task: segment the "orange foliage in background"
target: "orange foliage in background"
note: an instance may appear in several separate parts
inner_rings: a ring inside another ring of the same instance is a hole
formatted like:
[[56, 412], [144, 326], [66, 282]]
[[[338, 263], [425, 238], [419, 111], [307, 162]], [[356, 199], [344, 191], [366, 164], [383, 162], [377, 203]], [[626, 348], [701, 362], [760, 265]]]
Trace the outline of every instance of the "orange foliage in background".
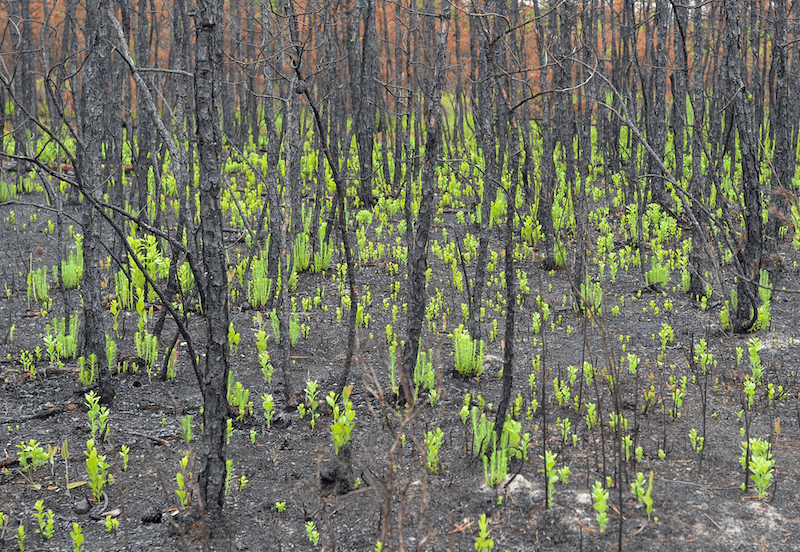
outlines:
[[[385, 98], [407, 94], [408, 89], [417, 91], [430, 64], [425, 47], [417, 48], [418, 40], [431, 45], [441, 2], [400, 2], [376, 0], [375, 9], [382, 94]], [[256, 74], [256, 86], [264, 89], [263, 70], [278, 71], [277, 78], [291, 75], [289, 62], [292, 57], [286, 17], [269, 11], [272, 4], [283, 8], [283, 2], [225, 2], [223, 13], [223, 46], [226, 64], [239, 64], [239, 76], [245, 69]], [[592, 29], [581, 29], [581, 3], [574, 3], [576, 18], [571, 39], [576, 57], [584, 46], [596, 52], [597, 67], [607, 75], [612, 73], [611, 44], [618, 48], [625, 28], [632, 28], [635, 34], [632, 38], [639, 66], [649, 71], [653, 62], [650, 51], [660, 39], [652, 30], [655, 4], [636, 2], [633, 25], [626, 26], [623, 0], [600, 3], [603, 23]], [[557, 61], [551, 52], [559, 31], [550, 27], [554, 22], [544, 6], [542, 20], [536, 21], [533, 4], [521, 1], [513, 34], [522, 51], [520, 61], [507, 55], [506, 63], [521, 101], [525, 95], [536, 96], [540, 91], [540, 71], [547, 71], [547, 85], [552, 88], [552, 75]], [[329, 69], [332, 60], [324, 60], [323, 24], [331, 24], [342, 54], [348, 40], [347, 18], [356, 0], [331, 3], [300, 0], [295, 4], [304, 56], [301, 72], [312, 81]], [[480, 41], [470, 37], [471, 27], [478, 25], [497, 25], [497, 29], [505, 29], [503, 19], [493, 15], [476, 17], [470, 14], [474, 4], [459, 2], [453, 6], [448, 45], [448, 72], [445, 84], [446, 93], [455, 93], [457, 82], [461, 82], [465, 102], [469, 104], [473, 54]], [[52, 63], [65, 58], [61, 51], [67, 26], [66, 1], [32, 0], [30, 5], [39, 97], [42, 102], [43, 79], [50, 68], [45, 68], [41, 48], [48, 41]], [[150, 66], [166, 68], [170, 65], [171, 4], [150, 2], [148, 4], [152, 37]], [[684, 31], [691, 72], [704, 70], [702, 60], [721, 48], [720, 26], [712, 20], [721, 18], [719, 8], [712, 5], [704, 9], [707, 28], [705, 51], [695, 51], [691, 23]], [[14, 67], [13, 21], [8, 16], [8, 7], [19, 5], [18, 1], [0, 3], [0, 21], [4, 21], [0, 50], [10, 72]], [[671, 13], [671, 21], [665, 38], [668, 52], [667, 78], [677, 69], [675, 49], [679, 44], [679, 30]], [[759, 57], [744, 49], [751, 71], [770, 62], [769, 40], [765, 37]], [[78, 3], [76, 16], [77, 60], [82, 59], [84, 4]], [[334, 77], [347, 86], [347, 61], [339, 58]], [[132, 7], [129, 14], [132, 29], [128, 41], [133, 52], [137, 23], [136, 10]], [[234, 99], [243, 82], [226, 69], [221, 76], [231, 81]], [[580, 82], [580, 65], [573, 64], [572, 83]], [[244, 59], [249, 42], [256, 50], [255, 59]], [[269, 25], [275, 40], [264, 40], [263, 25]], [[169, 77], [162, 73], [151, 73], [152, 78], [163, 83]], [[539, 57], [540, 48], [547, 52], [547, 66]], [[765, 14], [769, 11], [767, 0], [758, 3]], [[535, 113], [540, 102], [534, 100], [530, 106]], [[112, 4], [117, 18], [121, 16], [118, 5]], [[761, 17], [759, 31], [769, 24]], [[362, 20], [359, 24], [359, 37], [365, 32]], [[633, 68], [628, 68], [627, 78], [633, 78]], [[135, 85], [131, 84], [131, 93], [135, 95]]]

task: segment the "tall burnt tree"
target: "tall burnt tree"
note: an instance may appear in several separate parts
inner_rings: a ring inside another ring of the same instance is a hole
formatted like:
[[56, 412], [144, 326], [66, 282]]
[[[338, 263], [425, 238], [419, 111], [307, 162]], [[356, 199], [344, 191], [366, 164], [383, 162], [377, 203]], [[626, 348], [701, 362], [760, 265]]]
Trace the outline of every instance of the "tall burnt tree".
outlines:
[[737, 290], [738, 304], [735, 313], [731, 313], [731, 323], [736, 332], [745, 332], [752, 327], [757, 317], [758, 308], [756, 283], [759, 279], [763, 242], [758, 148], [753, 120], [753, 110], [743, 68], [742, 37], [739, 4], [736, 0], [724, 0], [725, 85], [726, 97], [731, 115], [730, 119], [734, 125], [729, 130], [730, 134], [737, 130], [742, 174], [741, 179], [741, 191], [744, 208], [745, 235], [739, 248], [735, 253], [741, 272], [738, 276]]
[[[789, 105], [789, 81], [787, 11], [785, 0], [776, 0], [773, 4], [774, 34], [772, 38], [772, 58], [775, 72], [773, 90], [770, 100], [770, 125], [773, 135], [773, 154], [771, 166], [771, 184], [770, 205], [765, 238], [765, 250], [768, 255], [774, 254], [777, 250], [780, 237], [780, 229], [785, 226], [788, 218], [788, 200], [795, 169], [796, 148], [791, 141], [791, 115]], [[778, 265], [777, 259], [770, 259], [768, 266], [772, 272], [773, 282]]]
[[[103, 166], [104, 116], [105, 98], [107, 93], [106, 82], [110, 67], [109, 60], [112, 48], [108, 15], [108, 0], [90, 0], [86, 5], [86, 21], [84, 35], [87, 52], [82, 73], [82, 85], [78, 111], [80, 144], [77, 159], [77, 171], [81, 192], [97, 201], [102, 201], [104, 189]], [[103, 314], [100, 261], [105, 257], [102, 217], [98, 215], [94, 202], [85, 197], [82, 207], [82, 225], [84, 234], [83, 263], [84, 354], [87, 358], [91, 355], [95, 356], [98, 367], [100, 398], [102, 402], [109, 402], [115, 397], [107, 367], [104, 318]]]
[[223, 236], [223, 219], [220, 205], [222, 140], [215, 86], [219, 76], [219, 30], [221, 10], [216, 0], [199, 0], [195, 17], [195, 107], [197, 148], [199, 164], [200, 220], [203, 274], [194, 274], [200, 285], [202, 305], [206, 324], [206, 349], [201, 388], [204, 407], [203, 451], [198, 478], [201, 499], [212, 520], [219, 520], [224, 504], [226, 469], [226, 420], [228, 416], [227, 385], [229, 366], [227, 269]]
[[403, 368], [407, 402], [413, 402], [413, 376], [419, 350], [419, 343], [423, 320], [425, 316], [426, 294], [427, 248], [433, 214], [433, 200], [439, 162], [442, 118], [441, 109], [441, 96], [446, 68], [446, 49], [451, 10], [449, 3], [444, 3], [438, 18], [439, 28], [434, 47], [435, 54], [427, 83], [425, 102], [425, 121], [426, 127], [425, 158], [422, 176], [422, 192], [413, 239], [409, 246], [408, 297], [407, 337], [403, 354]]
[[18, 168], [17, 175], [20, 179], [25, 166], [24, 157], [29, 154], [30, 144], [35, 127], [33, 117], [37, 116], [36, 107], [35, 62], [30, 0], [8, 0], [7, 4], [8, 16], [8, 29], [13, 45], [15, 59], [14, 68], [14, 73], [11, 77], [11, 85], [13, 89], [13, 94], [18, 107], [14, 112], [14, 154], [18, 156]]

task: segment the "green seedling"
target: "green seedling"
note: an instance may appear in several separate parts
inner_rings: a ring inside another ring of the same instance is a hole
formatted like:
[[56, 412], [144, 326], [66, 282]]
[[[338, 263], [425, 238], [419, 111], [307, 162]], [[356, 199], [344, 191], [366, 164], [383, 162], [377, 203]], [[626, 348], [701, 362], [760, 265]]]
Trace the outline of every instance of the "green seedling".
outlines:
[[271, 422], [274, 416], [274, 399], [272, 395], [267, 393], [267, 394], [262, 395], [262, 406], [264, 410], [264, 415], [266, 423], [268, 428], [271, 426]]
[[35, 531], [41, 535], [48, 541], [54, 534], [54, 515], [53, 511], [49, 509], [45, 513], [44, 509], [43, 500], [38, 500], [35, 505], [36, 512], [33, 514], [37, 521], [39, 528]]
[[483, 513], [479, 521], [479, 533], [474, 546], [476, 552], [491, 552], [494, 546], [494, 542], [490, 535], [491, 532], [488, 527], [489, 523], [485, 513]]
[[424, 438], [427, 448], [427, 467], [431, 473], [437, 473], [439, 466], [438, 458], [439, 448], [441, 447], [443, 440], [443, 433], [440, 428], [436, 428], [436, 431], [430, 431], [426, 433]]
[[318, 546], [319, 542], [320, 534], [316, 529], [314, 521], [308, 521], [305, 525], [306, 533], [309, 540], [315, 547]]
[[112, 482], [113, 478], [108, 473], [109, 466], [105, 461], [107, 456], [98, 454], [95, 444], [94, 439], [87, 440], [87, 449], [84, 453], [86, 456], [86, 470], [90, 480], [90, 485], [95, 500], [99, 502], [103, 494], [103, 490], [106, 484]]
[[227, 459], [226, 462], [226, 470], [225, 491], [225, 495], [229, 495], [230, 483], [233, 477], [234, 470], [233, 463], [233, 459]]
[[73, 542], [73, 552], [82, 552], [84, 548], [83, 546], [84, 540], [84, 536], [82, 532], [81, 526], [77, 523], [73, 523], [73, 528], [71, 532], [70, 531], [70, 536]]
[[228, 335], [229, 347], [232, 354], [236, 354], [238, 352], [238, 348], [240, 341], [241, 335], [234, 330], [233, 322], [230, 322], [229, 325]]
[[608, 502], [609, 494], [600, 481], [595, 481], [592, 490], [591, 495], [593, 499], [593, 506], [597, 513], [596, 518], [598, 522], [600, 533], [604, 532], [608, 521], [606, 512], [608, 508]]
[[742, 450], [742, 454], [740, 458], [740, 463], [744, 470], [745, 464], [751, 473], [750, 478], [755, 485], [760, 499], [764, 498], [770, 485], [774, 470], [775, 461], [771, 453], [771, 444], [767, 441], [757, 438], [751, 438], [749, 442], [749, 452], [750, 456], [748, 461], [747, 454], [748, 450], [747, 441], [741, 444]]
[[551, 508], [554, 502], [555, 488], [555, 483], [559, 480], [559, 476], [555, 469], [557, 454], [546, 449], [544, 458], [540, 454], [539, 458], [545, 461], [545, 467], [539, 470], [544, 473], [548, 491], [547, 507]]
[[696, 453], [700, 453], [703, 448], [704, 444], [704, 437], [699, 436], [695, 428], [692, 428], [689, 433], [690, 441], [693, 449]]
[[278, 513], [282, 513], [286, 511], [286, 502], [284, 501], [279, 501], [274, 504]]
[[185, 415], [181, 420], [181, 435], [184, 442], [188, 444], [193, 440], [192, 423], [193, 415]]
[[651, 493], [653, 488], [653, 471], [651, 471], [649, 478], [648, 486], [643, 499], [646, 509], [648, 516], [648, 521], [650, 521], [651, 515], [653, 508], [653, 501], [651, 497]]
[[99, 406], [100, 398], [93, 389], [91, 392], [85, 395], [86, 403], [88, 410], [87, 414], [89, 419], [89, 424], [92, 440], [96, 440], [98, 437], [108, 439], [108, 431], [107, 422], [110, 412], [108, 408]]
[[635, 498], [639, 503], [643, 503], [646, 494], [645, 477], [642, 472], [638, 472], [635, 480], [631, 484], [631, 492]]
[[15, 447], [19, 449], [18, 460], [24, 473], [28, 473], [30, 469], [35, 472], [38, 468], [46, 465], [50, 458], [41, 445], [36, 440], [32, 439], [27, 443], [23, 442]]
[[106, 515], [105, 520], [105, 528], [108, 533], [112, 533], [117, 531], [119, 526], [119, 520], [111, 515]]
[[188, 478], [186, 472], [190, 455], [190, 451], [186, 451], [185, 455], [181, 459], [179, 463], [180, 471], [176, 473], [176, 482], [178, 486], [176, 493], [178, 497], [181, 508], [185, 509], [188, 502], [188, 493], [186, 489], [187, 479], [191, 477], [191, 474], [188, 474]]
[[69, 440], [65, 439], [62, 445], [61, 450], [61, 456], [65, 463], [65, 479], [68, 491], [70, 489], [69, 476], [69, 472], [68, 468], [69, 468], [68, 462], [70, 455], [68, 447], [68, 441]]
[[299, 403], [297, 408], [302, 419], [306, 413], [310, 413], [310, 424], [313, 430], [315, 426], [316, 420], [321, 416], [317, 411], [319, 404], [318, 397], [319, 389], [319, 385], [317, 381], [308, 380], [306, 384], [305, 393], [305, 403]]
[[123, 471], [127, 471], [128, 467], [130, 448], [128, 445], [122, 445], [119, 453], [123, 461]]
[[633, 439], [631, 435], [625, 435], [623, 438], [623, 445], [625, 452], [625, 457], [626, 461], [630, 461], [631, 455], [631, 448], [633, 443]]
[[571, 423], [568, 417], [562, 418], [564, 419], [558, 418], [556, 424], [556, 425], [560, 430], [563, 438], [563, 442], [567, 443], [569, 432], [571, 427]]
[[341, 398], [341, 409], [337, 401], [337, 396], [332, 392], [326, 397], [326, 401], [333, 411], [333, 422], [331, 425], [332, 438], [334, 443], [335, 453], [338, 454], [340, 448], [348, 443], [351, 439], [351, 432], [355, 425], [355, 413], [352, 402], [349, 398], [352, 391], [352, 384], [344, 387]]
[[21, 522], [18, 527], [17, 532], [15, 536], [19, 550], [20, 552], [24, 552], [25, 548], [24, 542], [26, 537], [24, 525]]

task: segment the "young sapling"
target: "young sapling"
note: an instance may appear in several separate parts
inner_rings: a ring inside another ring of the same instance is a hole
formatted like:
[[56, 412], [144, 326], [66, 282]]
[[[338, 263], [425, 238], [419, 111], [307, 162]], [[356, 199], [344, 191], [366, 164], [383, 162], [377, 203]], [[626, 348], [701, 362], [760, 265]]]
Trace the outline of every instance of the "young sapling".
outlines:
[[609, 494], [600, 481], [595, 481], [591, 493], [593, 500], [593, 508], [597, 511], [596, 518], [598, 522], [600, 533], [604, 532], [608, 521], [606, 512], [608, 508], [608, 502]]

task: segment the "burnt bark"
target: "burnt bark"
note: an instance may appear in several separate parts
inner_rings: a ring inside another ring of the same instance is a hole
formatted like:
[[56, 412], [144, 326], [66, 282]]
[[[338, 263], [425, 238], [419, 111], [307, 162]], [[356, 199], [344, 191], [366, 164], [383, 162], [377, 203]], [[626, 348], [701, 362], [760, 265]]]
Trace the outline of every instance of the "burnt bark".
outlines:
[[425, 104], [425, 120], [426, 128], [425, 157], [422, 178], [422, 189], [416, 229], [413, 236], [413, 242], [409, 244], [407, 337], [403, 353], [404, 390], [407, 404], [413, 403], [413, 375], [417, 360], [422, 324], [425, 314], [426, 294], [427, 248], [434, 208], [433, 203], [434, 191], [437, 179], [436, 170], [439, 164], [439, 154], [441, 146], [441, 92], [446, 69], [446, 49], [451, 7], [446, 3], [438, 17], [439, 21], [439, 28], [435, 46], [435, 59], [432, 78], [428, 85]]
[[731, 106], [732, 116], [738, 135], [742, 172], [741, 191], [744, 207], [745, 232], [742, 244], [736, 253], [742, 273], [738, 275], [737, 289], [738, 303], [736, 312], [731, 314], [731, 321], [734, 331], [741, 333], [750, 329], [757, 318], [758, 307], [756, 286], [753, 282], [758, 282], [763, 243], [763, 236], [758, 162], [758, 152], [753, 120], [753, 111], [744, 77], [743, 62], [741, 50], [741, 36], [739, 7], [737, 0], [725, 0], [724, 5], [725, 78], [727, 98]]
[[775, 71], [775, 87], [770, 103], [770, 112], [774, 115], [771, 126], [774, 136], [774, 150], [771, 171], [771, 192], [765, 240], [765, 253], [770, 256], [768, 266], [772, 274], [773, 283], [779, 264], [777, 257], [772, 257], [777, 250], [781, 229], [790, 220], [789, 205], [790, 191], [795, 170], [795, 150], [791, 141], [791, 117], [789, 105], [788, 68], [788, 36], [786, 0], [776, 0], [773, 5], [775, 26], [772, 41], [772, 58]]
[[[104, 181], [102, 171], [103, 158], [102, 149], [104, 137], [104, 111], [107, 79], [109, 71], [109, 57], [111, 53], [110, 26], [107, 14], [109, 0], [92, 0], [86, 3], [86, 24], [84, 33], [87, 50], [87, 57], [84, 64], [80, 103], [81, 123], [79, 129], [82, 145], [79, 149], [77, 173], [82, 193], [99, 201], [103, 198]], [[82, 290], [84, 314], [84, 356], [94, 355], [98, 366], [98, 385], [101, 402], [110, 403], [115, 396], [107, 366], [104, 320], [102, 298], [100, 262], [104, 256], [102, 217], [97, 212], [91, 201], [84, 199], [81, 209], [84, 236], [83, 261], [84, 266]]]
[[203, 444], [198, 481], [202, 503], [213, 522], [220, 522], [224, 504], [226, 469], [226, 421], [228, 416], [227, 383], [229, 368], [228, 317], [228, 297], [222, 215], [220, 204], [222, 138], [218, 123], [219, 114], [216, 102], [215, 83], [220, 68], [216, 62], [219, 50], [218, 31], [220, 8], [216, 0], [199, 0], [195, 17], [196, 32], [195, 87], [196, 132], [199, 166], [200, 226], [203, 274], [195, 274], [196, 281], [200, 284], [202, 305], [206, 324], [206, 356], [202, 371], [201, 391], [204, 405], [203, 419], [204, 423]]

